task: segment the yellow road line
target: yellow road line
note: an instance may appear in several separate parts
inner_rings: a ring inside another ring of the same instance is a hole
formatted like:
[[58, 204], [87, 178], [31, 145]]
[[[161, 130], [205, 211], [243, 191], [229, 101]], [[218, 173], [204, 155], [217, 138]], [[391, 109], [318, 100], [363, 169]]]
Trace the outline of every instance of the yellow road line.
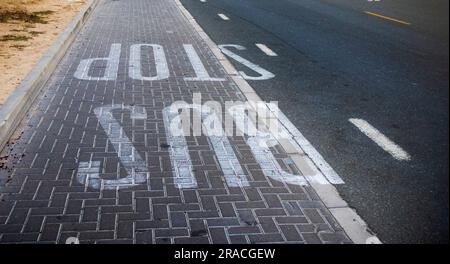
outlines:
[[411, 25], [411, 23], [401, 20], [386, 16], [371, 12], [367, 11], [365, 11], [366, 14], [378, 17], [384, 19], [396, 22], [402, 24], [407, 25]]

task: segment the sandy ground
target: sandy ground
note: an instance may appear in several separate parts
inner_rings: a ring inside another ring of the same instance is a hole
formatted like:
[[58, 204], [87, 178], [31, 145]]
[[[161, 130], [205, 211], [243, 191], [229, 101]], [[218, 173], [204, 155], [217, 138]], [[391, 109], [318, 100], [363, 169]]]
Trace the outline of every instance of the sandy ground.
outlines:
[[[53, 11], [53, 13], [43, 16], [48, 23], [47, 24], [37, 23], [28, 23], [23, 21], [11, 20], [5, 23], [0, 22], [0, 54], [0, 108], [9, 96], [41, 57], [48, 49], [67, 25], [76, 15], [86, 1], [84, 0], [0, 0], [0, 12], [3, 10], [24, 10], [31, 12]], [[3, 37], [9, 35], [32, 37], [26, 40], [2, 40]]]

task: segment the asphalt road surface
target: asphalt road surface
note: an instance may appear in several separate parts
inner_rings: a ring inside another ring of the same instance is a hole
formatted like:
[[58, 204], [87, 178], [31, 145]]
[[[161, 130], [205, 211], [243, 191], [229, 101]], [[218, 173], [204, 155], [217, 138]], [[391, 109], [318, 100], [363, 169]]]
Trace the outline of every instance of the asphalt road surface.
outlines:
[[[378, 1], [347, 0], [181, 0], [185, 6], [216, 44], [232, 44], [241, 46], [224, 46], [225, 49], [263, 68], [246, 67], [240, 58], [231, 60], [238, 70], [244, 71], [255, 90], [265, 101], [278, 101], [281, 109], [330, 164], [346, 183], [337, 187], [344, 199], [353, 206], [384, 243], [448, 243], [449, 210], [448, 99], [449, 86], [448, 79], [449, 2], [445, 0], [384, 0]], [[362, 131], [349, 119], [365, 120]]]

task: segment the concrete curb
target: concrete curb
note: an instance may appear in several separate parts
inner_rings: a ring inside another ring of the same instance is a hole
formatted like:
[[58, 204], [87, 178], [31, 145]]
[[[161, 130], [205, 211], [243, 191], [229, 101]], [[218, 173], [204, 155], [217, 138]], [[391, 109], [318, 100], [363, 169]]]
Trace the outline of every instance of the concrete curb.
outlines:
[[0, 109], [0, 150], [3, 150], [13, 133], [27, 113], [36, 98], [52, 73], [70, 46], [72, 42], [99, 1], [100, 0], [90, 0], [81, 10], [78, 14], [70, 23], [62, 33], [55, 41], [46, 53], [42, 56], [38, 62], [27, 75], [23, 81], [17, 86], [14, 92], [10, 95], [5, 103]]
[[[342, 228], [353, 242], [359, 244], [380, 244], [381, 242], [373, 233], [362, 219], [341, 197], [334, 185], [330, 184], [320, 184], [311, 181], [307, 178], [311, 187], [315, 190], [317, 194]], [[224, 68], [226, 72], [232, 79], [246, 97], [248, 101], [262, 101], [253, 88], [248, 84], [246, 80], [242, 78], [234, 67], [223, 54], [218, 47], [209, 37], [179, 0], [174, 0], [181, 12], [191, 24], [200, 36], [206, 43]], [[303, 175], [311, 175], [311, 170], [314, 170], [314, 173], [321, 173], [319, 167], [311, 168], [314, 164], [308, 156], [302, 151], [300, 146], [288, 140], [284, 140], [279, 142], [290, 156]]]

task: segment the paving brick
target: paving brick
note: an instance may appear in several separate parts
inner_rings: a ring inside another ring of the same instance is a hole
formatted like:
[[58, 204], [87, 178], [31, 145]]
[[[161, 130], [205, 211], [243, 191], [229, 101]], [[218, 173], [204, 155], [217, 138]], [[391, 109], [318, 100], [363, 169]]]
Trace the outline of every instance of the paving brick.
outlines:
[[97, 207], [85, 207], [82, 212], [83, 218], [82, 216], [82, 221], [85, 222], [97, 222], [99, 215], [99, 208]]
[[281, 234], [259, 234], [257, 235], [248, 235], [248, 236], [250, 243], [254, 244], [257, 243], [267, 243], [280, 242], [284, 242], [284, 240]]
[[196, 211], [200, 210], [200, 206], [197, 204], [172, 204], [174, 205], [169, 205], [169, 210], [172, 212], [183, 212], [192, 211]]
[[46, 223], [75, 223], [79, 222], [80, 215], [50, 215], [46, 217]]
[[[131, 192], [119, 192], [119, 205], [132, 205], [133, 199], [132, 195], [134, 194]], [[115, 204], [115, 199], [114, 202], [113, 204]]]
[[258, 221], [265, 233], [278, 233], [279, 231], [275, 222], [271, 217], [258, 217]]
[[204, 220], [198, 219], [193, 219], [189, 221], [190, 236], [192, 237], [201, 236], [206, 236], [208, 233], [208, 231], [204, 222]]
[[245, 209], [246, 210], [240, 209], [242, 210], [238, 210], [238, 214], [240, 222], [248, 226], [253, 226], [258, 224], [258, 223], [252, 211], [253, 210]]
[[309, 220], [313, 223], [325, 223], [324, 219], [323, 218], [317, 210], [313, 209], [304, 209], [303, 211]]
[[50, 207], [64, 207], [66, 203], [68, 195], [69, 194], [59, 193], [57, 194], [53, 194], [52, 199], [51, 197]]
[[95, 222], [91, 223], [63, 223], [62, 226], [62, 232], [77, 231], [95, 231], [97, 227], [97, 223]]
[[30, 214], [31, 215], [40, 215], [44, 216], [55, 215], [62, 215], [65, 209], [64, 207], [60, 207], [56, 208], [52, 207], [47, 207], [49, 208], [32, 208]]
[[29, 209], [25, 208], [14, 208], [11, 212], [7, 221], [7, 224], [24, 224], [25, 221], [29, 211]]
[[205, 210], [218, 210], [218, 209], [214, 200], [214, 197], [210, 196], [201, 196], [201, 203], [204, 211]]
[[195, 190], [184, 190], [183, 193], [184, 201], [187, 203], [198, 203], [198, 198]]
[[170, 218], [171, 226], [174, 227], [187, 227], [186, 217], [185, 213], [181, 212], [171, 212], [170, 214]]
[[254, 209], [263, 208], [267, 208], [266, 203], [265, 205], [264, 201], [252, 201], [248, 202], [236, 202], [235, 204], [237, 209], [243, 209], [250, 208]]
[[163, 228], [161, 229], [156, 229], [155, 232], [155, 237], [184, 237], [189, 236], [189, 232], [187, 229], [183, 228]]
[[149, 212], [150, 210], [150, 202], [148, 198], [136, 198], [136, 211], [139, 212]]
[[56, 241], [57, 238], [60, 230], [60, 224], [45, 224], [41, 235], [39, 241]]
[[219, 218], [217, 219], [207, 219], [207, 223], [209, 227], [224, 226], [239, 226], [240, 224], [238, 219], [234, 218]]
[[217, 195], [216, 198], [218, 202], [225, 202], [242, 201], [246, 201], [246, 199], [244, 195]]
[[113, 206], [102, 206], [101, 209], [102, 213], [120, 213], [133, 212], [133, 207], [129, 205], [117, 205]]
[[132, 239], [134, 236], [134, 223], [132, 222], [119, 222], [117, 226], [117, 238], [127, 238]]
[[147, 230], [145, 231], [140, 231], [136, 232], [136, 243], [143, 244], [152, 244], [153, 242], [153, 235], [151, 230]]
[[261, 233], [261, 232], [258, 226], [246, 226], [242, 227], [229, 227], [227, 230], [227, 231], [230, 235], [245, 234], [257, 234]]
[[306, 217], [296, 216], [282, 216], [280, 217], [275, 217], [275, 221], [280, 224], [300, 224], [309, 223], [307, 218]]
[[44, 219], [44, 216], [30, 216], [28, 219], [23, 231], [26, 232], [40, 232], [41, 230]]
[[169, 221], [167, 220], [149, 220], [145, 221], [136, 221], [136, 228], [137, 230], [153, 228], [169, 228]]
[[206, 211], [188, 212], [187, 214], [189, 218], [211, 218], [220, 217], [218, 209], [213, 211]]
[[129, 213], [122, 213], [118, 214], [118, 221], [132, 221], [147, 220], [151, 219], [151, 216], [150, 212], [143, 212], [135, 213], [131, 212]]
[[316, 233], [302, 233], [302, 236], [306, 243], [311, 244], [322, 244], [322, 242]]
[[155, 240], [156, 244], [170, 244], [172, 243], [170, 238], [156, 238]]
[[316, 232], [316, 227], [312, 224], [298, 224], [300, 225], [296, 225], [297, 229], [300, 231], [298, 232], [305, 233], [312, 233]]
[[322, 241], [330, 243], [347, 243], [351, 242], [346, 236], [343, 232], [334, 232], [330, 233], [320, 232], [319, 235]]
[[114, 232], [112, 231], [89, 231], [85, 232], [80, 232], [79, 239], [81, 243], [84, 240], [92, 240], [109, 239], [113, 239], [114, 237]]
[[259, 201], [263, 199], [259, 193], [257, 188], [245, 188], [245, 192], [247, 196], [250, 201]]
[[0, 225], [0, 232], [1, 234], [14, 233], [18, 233], [22, 230], [23, 226], [22, 224], [2, 224], [4, 225]]
[[[132, 244], [135, 242], [131, 239], [101, 239], [103, 240], [98, 240], [94, 242], [97, 244], [121, 244], [119, 245], [128, 244]], [[145, 238], [140, 237], [139, 242], [137, 243], [144, 244], [149, 244], [152, 242], [147, 242], [147, 239]], [[86, 243], [86, 241], [83, 241], [83, 243]]]
[[100, 218], [100, 222], [99, 226], [100, 230], [115, 230], [116, 220], [117, 215], [115, 214], [101, 214]]
[[218, 228], [210, 228], [209, 231], [211, 238], [213, 244], [228, 244], [229, 242], [224, 228], [216, 227]]
[[16, 233], [12, 234], [7, 233], [9, 234], [3, 234], [3, 236], [1, 238], [1, 242], [4, 243], [24, 243], [28, 242], [28, 243], [36, 241], [39, 235], [39, 233]]
[[219, 203], [219, 206], [222, 217], [235, 217], [236, 215], [236, 213], [232, 204], [230, 203]]
[[303, 240], [294, 225], [280, 225], [280, 228], [286, 240], [291, 242], [294, 241], [301, 241]]
[[208, 238], [206, 237], [183, 237], [179, 238], [174, 238], [175, 245], [176, 244], [208, 244], [210, 243]]
[[229, 237], [231, 244], [245, 244], [249, 243], [246, 237], [247, 236], [241, 235], [235, 235], [233, 236], [229, 236]]
[[65, 207], [65, 213], [68, 214], [80, 214], [82, 209], [83, 201], [84, 200], [69, 200], [67, 204], [67, 207]]
[[282, 204], [278, 196], [279, 195], [273, 194], [265, 194], [263, 197], [266, 202], [268, 206], [268, 207], [273, 208], [282, 208]]
[[164, 219], [168, 219], [168, 213], [167, 206], [165, 205], [153, 205], [152, 208], [152, 213], [153, 219], [158, 220]]
[[276, 209], [269, 208], [265, 209], [257, 209], [255, 210], [255, 214], [258, 216], [281, 216], [286, 215], [286, 212], [282, 209]]
[[287, 202], [283, 201], [282, 203], [284, 208], [285, 208], [289, 215], [302, 216], [303, 214], [302, 208], [305, 208], [300, 206], [299, 205], [297, 202]]

